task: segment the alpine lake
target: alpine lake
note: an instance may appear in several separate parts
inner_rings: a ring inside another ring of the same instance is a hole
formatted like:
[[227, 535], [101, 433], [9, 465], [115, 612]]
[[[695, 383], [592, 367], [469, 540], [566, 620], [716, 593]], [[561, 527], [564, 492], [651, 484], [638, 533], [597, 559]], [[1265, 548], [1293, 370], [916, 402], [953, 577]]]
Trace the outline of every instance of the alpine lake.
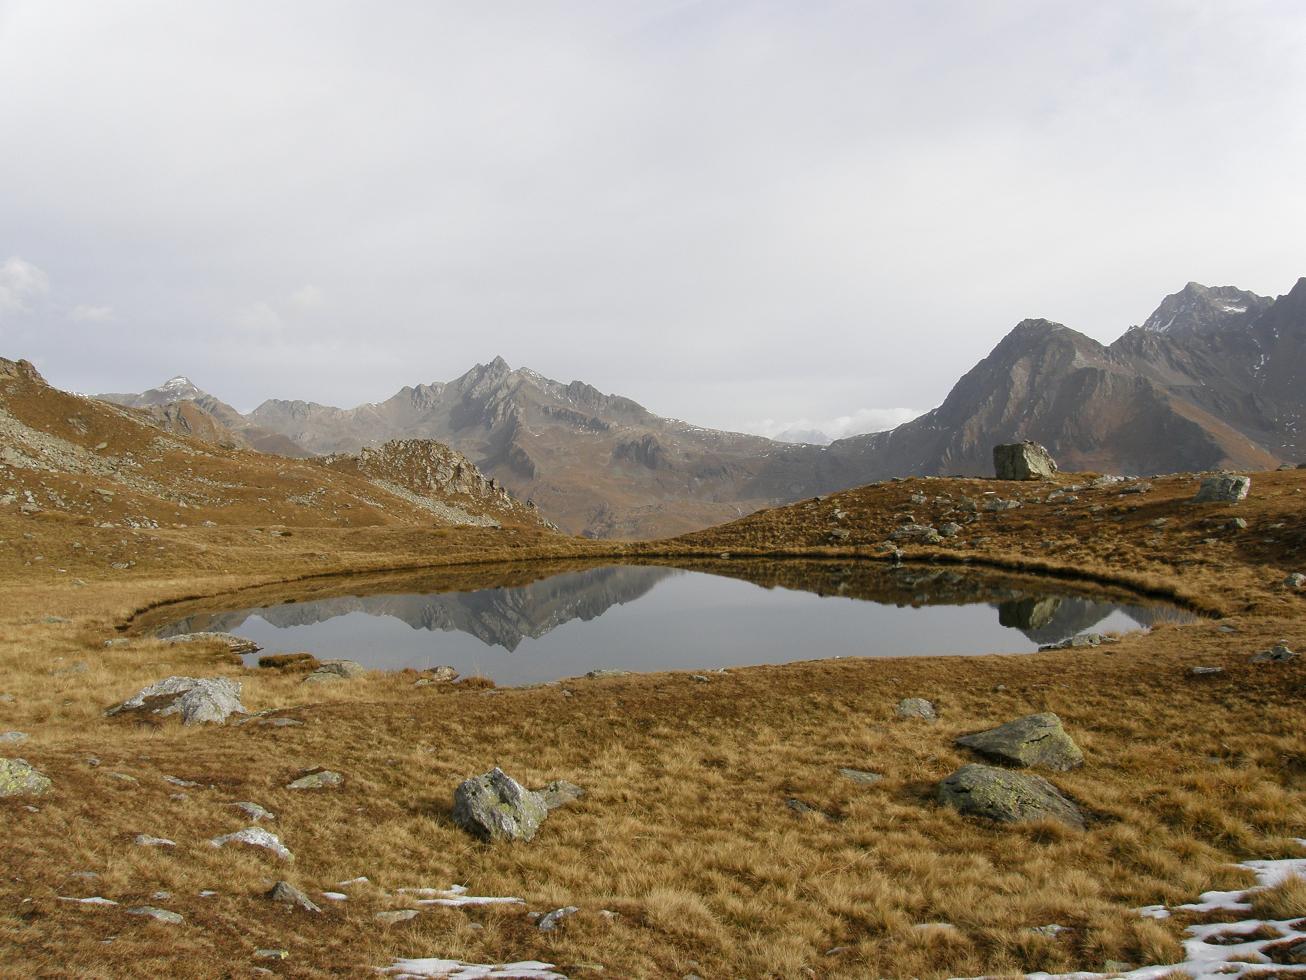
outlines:
[[159, 609], [137, 627], [163, 637], [202, 631], [228, 632], [255, 641], [266, 654], [308, 652], [322, 660], [343, 657], [373, 669], [398, 670], [451, 666], [462, 676], [485, 676], [503, 687], [539, 684], [593, 671], [710, 671], [740, 666], [832, 658], [870, 658], [1028, 653], [1057, 643], [1096, 643], [1099, 637], [1145, 629], [1159, 621], [1190, 621], [1193, 613], [1126, 593], [1066, 580], [997, 573], [972, 567], [779, 560], [651, 565], [529, 566], [460, 568], [415, 575], [322, 579]]

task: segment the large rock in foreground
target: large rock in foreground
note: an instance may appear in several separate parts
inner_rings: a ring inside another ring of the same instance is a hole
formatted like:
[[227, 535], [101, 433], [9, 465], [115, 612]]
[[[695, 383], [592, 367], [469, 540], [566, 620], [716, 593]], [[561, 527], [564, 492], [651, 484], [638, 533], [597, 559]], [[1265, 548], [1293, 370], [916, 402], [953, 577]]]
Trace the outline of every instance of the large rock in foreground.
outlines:
[[128, 712], [138, 712], [162, 717], [179, 714], [184, 725], [207, 723], [222, 724], [233, 713], [245, 714], [245, 710], [240, 701], [241, 683], [225, 678], [198, 678], [173, 676], [148, 686], [129, 699], [106, 710], [106, 715], [112, 716]]
[[466, 831], [487, 840], [514, 840], [531, 841], [549, 812], [545, 800], [538, 794], [527, 789], [496, 767], [487, 773], [464, 781], [456, 790], [452, 815], [455, 823]]
[[1067, 771], [1083, 764], [1083, 753], [1064, 729], [1058, 716], [1053, 713], [1040, 713], [1013, 720], [993, 729], [957, 738], [955, 744], [971, 749], [985, 756], [1011, 765], [1023, 767], [1040, 767], [1058, 771]]
[[1203, 479], [1193, 503], [1238, 503], [1247, 497], [1252, 483], [1249, 477], [1228, 473], [1222, 473]]
[[1000, 480], [1035, 480], [1052, 478], [1058, 470], [1057, 464], [1048, 451], [1040, 444], [1027, 440], [1020, 443], [996, 445], [993, 450], [993, 459], [996, 478]]
[[42, 795], [52, 787], [52, 781], [21, 758], [0, 758], [0, 798], [27, 795]]
[[979, 764], [971, 764], [963, 767], [939, 783], [936, 793], [940, 802], [964, 814], [978, 816], [998, 822], [1009, 823], [1051, 819], [1076, 829], [1084, 829], [1085, 821], [1079, 808], [1042, 777]]

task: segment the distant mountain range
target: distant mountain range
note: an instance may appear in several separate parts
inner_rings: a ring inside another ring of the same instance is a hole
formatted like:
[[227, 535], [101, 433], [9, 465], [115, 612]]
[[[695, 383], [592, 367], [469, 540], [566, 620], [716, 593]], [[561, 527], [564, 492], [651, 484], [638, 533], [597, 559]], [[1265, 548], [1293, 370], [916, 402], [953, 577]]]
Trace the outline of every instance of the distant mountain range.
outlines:
[[1065, 469], [1144, 474], [1230, 467], [1260, 470], [1299, 458], [1299, 429], [1306, 400], [1306, 278], [1274, 300], [1233, 287], [1207, 287], [1191, 282], [1109, 346], [1047, 319], [1024, 320], [955, 385], [941, 406], [889, 431], [850, 437], [820, 446], [707, 429], [655, 415], [628, 398], [603, 393], [583, 382], [562, 383], [496, 358], [449, 382], [406, 387], [384, 402], [345, 409], [300, 401], [268, 400], [246, 417], [179, 377], [140, 395], [99, 396], [158, 414], [175, 413], [194, 435], [205, 425], [236, 444], [287, 455], [350, 452], [395, 439], [435, 439], [454, 447], [519, 497], [531, 500], [564, 530], [596, 536], [646, 537], [672, 534], [717, 523], [759, 508], [899, 475], [990, 474], [992, 444], [1029, 438], [1047, 445]]

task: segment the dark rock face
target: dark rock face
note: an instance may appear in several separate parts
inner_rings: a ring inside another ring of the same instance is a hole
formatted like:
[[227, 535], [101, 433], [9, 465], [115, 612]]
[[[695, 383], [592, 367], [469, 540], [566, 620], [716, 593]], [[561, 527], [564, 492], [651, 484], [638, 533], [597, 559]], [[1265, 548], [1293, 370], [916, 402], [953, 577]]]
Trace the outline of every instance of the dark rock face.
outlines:
[[1082, 751], [1065, 731], [1059, 717], [1053, 713], [1039, 713], [1008, 722], [993, 729], [957, 738], [955, 744], [971, 749], [987, 757], [1011, 765], [1023, 767], [1039, 767], [1059, 771], [1065, 771], [1083, 765]]
[[1037, 776], [973, 763], [963, 767], [942, 781], [937, 787], [937, 795], [940, 802], [965, 814], [977, 816], [1001, 823], [1010, 823], [1051, 819], [1076, 829], [1084, 829], [1084, 817], [1078, 806], [1064, 796], [1049, 781]]
[[1057, 464], [1045, 448], [1037, 443], [1027, 440], [1018, 443], [997, 445], [993, 449], [993, 459], [996, 478], [1000, 480], [1029, 480], [1050, 479], [1057, 471]]

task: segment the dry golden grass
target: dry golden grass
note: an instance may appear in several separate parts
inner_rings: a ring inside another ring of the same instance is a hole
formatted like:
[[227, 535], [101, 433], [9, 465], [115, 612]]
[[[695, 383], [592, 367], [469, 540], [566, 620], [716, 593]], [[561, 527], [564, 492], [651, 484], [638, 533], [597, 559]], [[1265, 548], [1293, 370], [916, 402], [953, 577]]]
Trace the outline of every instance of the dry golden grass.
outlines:
[[[1280, 639], [1306, 647], [1300, 597], [1276, 586], [1301, 558], [1303, 474], [1258, 474], [1252, 499], [1237, 508], [1188, 508], [1192, 479], [1155, 480], [1153, 493], [1131, 500], [1086, 493], [1062, 515], [1046, 504], [983, 518], [983, 536], [932, 557], [1092, 576], [1179, 597], [1226, 618], [1164, 627], [1109, 647], [1013, 657], [838, 660], [736, 670], [702, 685], [683, 674], [656, 674], [528, 689], [414, 686], [410, 675], [384, 674], [309, 690], [294, 672], [243, 669], [214, 647], [170, 646], [130, 632], [127, 644], [103, 646], [133, 615], [166, 601], [256, 587], [272, 594], [311, 574], [443, 564], [431, 581], [453, 586], [503, 575], [476, 563], [515, 561], [522, 577], [559, 567], [524, 562], [776, 552], [869, 559], [909, 495], [1015, 490], [991, 481], [910, 481], [836, 495], [809, 511], [802, 504], [673, 542], [599, 545], [520, 528], [500, 532], [403, 526], [299, 527], [286, 539], [240, 527], [103, 530], [50, 515], [0, 517], [0, 693], [0, 728], [30, 733], [14, 750], [56, 781], [47, 797], [0, 802], [7, 836], [0, 890], [0, 973], [48, 976], [242, 976], [255, 964], [295, 977], [359, 974], [403, 956], [448, 956], [478, 962], [541, 958], [576, 976], [661, 977], [932, 977], [1098, 968], [1108, 959], [1161, 963], [1177, 959], [1179, 924], [1141, 918], [1132, 909], [1246, 883], [1230, 861], [1292, 855], [1306, 825], [1306, 669], [1302, 661], [1252, 666], [1247, 655]], [[951, 745], [956, 735], [1036, 710], [1058, 711], [1090, 760], [1083, 769], [1051, 777], [1091, 813], [1086, 833], [1040, 824], [1000, 830], [935, 805], [932, 785], [969, 758]], [[590, 790], [581, 802], [555, 812], [529, 846], [486, 846], [466, 837], [448, 818], [456, 783], [494, 764], [532, 785], [566, 777]], [[102, 717], [104, 707], [168, 673], [238, 676], [250, 711], [269, 709], [305, 722], [301, 727], [140, 725]], [[481, 895], [521, 895], [527, 906], [425, 910], [413, 921], [385, 928], [373, 914], [411, 902], [398, 888], [457, 884]], [[295, 861], [207, 846], [208, 838], [246, 826], [236, 800], [266, 805]], [[371, 879], [316, 916], [275, 906], [261, 896], [281, 876], [316, 895], [360, 874]], [[128, 905], [156, 903], [185, 915], [186, 925], [172, 927], [58, 898], [99, 894]], [[302, 770], [322, 765], [346, 774], [342, 789], [299, 793], [283, 787]], [[894, 719], [893, 704], [912, 694], [934, 699], [942, 715], [936, 724]], [[583, 909], [555, 933], [541, 934], [524, 913], [573, 904]], [[827, 506], [843, 508], [855, 535], [830, 549]], [[882, 783], [862, 787], [835, 774], [842, 765], [885, 773]], [[1199, 522], [1237, 514], [1252, 525], [1235, 536]], [[138, 832], [176, 840], [167, 852], [131, 844]], [[139, 556], [132, 570], [107, 570], [114, 547]], [[288, 948], [285, 963], [254, 963], [254, 948]], [[1264, 901], [1291, 909], [1301, 896], [1288, 886]], [[797, 815], [784, 804], [793, 796], [826, 813]], [[1056, 939], [1029, 931], [1048, 922], [1070, 927]], [[1188, 674], [1197, 664], [1225, 667], [1212, 678]], [[333, 588], [319, 577], [294, 590]], [[201, 784], [180, 790], [165, 775]]]

